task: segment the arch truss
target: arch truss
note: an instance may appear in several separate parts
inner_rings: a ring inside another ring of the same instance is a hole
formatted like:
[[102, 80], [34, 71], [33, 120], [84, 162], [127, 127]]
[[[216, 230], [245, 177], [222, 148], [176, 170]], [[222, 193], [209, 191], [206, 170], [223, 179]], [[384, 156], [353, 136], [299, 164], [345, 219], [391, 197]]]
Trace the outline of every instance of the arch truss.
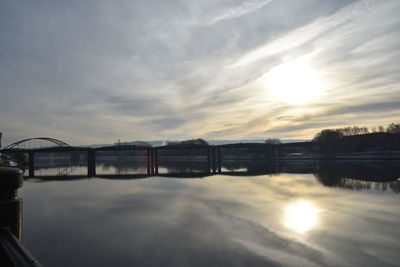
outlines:
[[51, 143], [55, 144], [59, 147], [71, 147], [70, 145], [60, 140], [54, 138], [44, 137], [38, 137], [34, 138], [30, 138], [21, 140], [11, 144], [3, 148], [4, 150], [9, 149], [18, 148], [21, 144], [36, 140], [42, 140], [47, 141]]

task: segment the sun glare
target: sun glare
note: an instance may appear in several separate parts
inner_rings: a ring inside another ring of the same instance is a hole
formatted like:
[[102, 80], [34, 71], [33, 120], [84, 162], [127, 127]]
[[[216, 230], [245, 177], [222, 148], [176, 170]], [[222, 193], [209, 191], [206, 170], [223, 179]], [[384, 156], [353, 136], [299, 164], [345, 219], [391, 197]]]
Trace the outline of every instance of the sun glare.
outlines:
[[290, 204], [286, 207], [284, 211], [284, 215], [283, 224], [288, 228], [298, 233], [303, 234], [316, 227], [318, 223], [318, 218], [319, 210], [313, 203], [306, 201], [302, 200]]
[[291, 104], [306, 104], [316, 100], [321, 96], [325, 84], [321, 72], [317, 71], [311, 64], [307, 56], [275, 66], [269, 72], [264, 75], [263, 80], [264, 85], [268, 88], [268, 95], [276, 101], [285, 102]]

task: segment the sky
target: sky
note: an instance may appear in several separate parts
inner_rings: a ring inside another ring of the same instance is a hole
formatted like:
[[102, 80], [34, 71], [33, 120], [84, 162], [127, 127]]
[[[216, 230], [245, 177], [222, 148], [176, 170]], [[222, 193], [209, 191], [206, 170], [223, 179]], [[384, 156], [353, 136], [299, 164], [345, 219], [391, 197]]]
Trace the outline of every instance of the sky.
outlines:
[[3, 145], [25, 138], [44, 136], [56, 138], [75, 145], [140, 140], [174, 140], [197, 138], [218, 140], [268, 138], [295, 139], [310, 139], [322, 129], [354, 125], [371, 127], [400, 121], [400, 0], [301, 0], [133, 0], [107, 1], [1, 0], [0, 5], [0, 130], [3, 134]]

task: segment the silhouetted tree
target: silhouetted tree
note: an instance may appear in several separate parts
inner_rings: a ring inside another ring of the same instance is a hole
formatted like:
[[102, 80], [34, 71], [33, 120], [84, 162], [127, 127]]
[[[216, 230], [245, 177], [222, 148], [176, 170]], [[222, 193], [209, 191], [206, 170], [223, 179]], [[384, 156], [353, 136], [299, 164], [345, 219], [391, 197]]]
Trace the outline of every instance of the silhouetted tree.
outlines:
[[340, 131], [336, 129], [327, 129], [325, 130], [320, 131], [322, 132], [317, 133], [313, 140], [313, 141], [317, 146], [320, 151], [325, 152], [335, 152], [338, 144], [343, 137], [343, 133]]
[[352, 152], [375, 151], [391, 151], [400, 149], [400, 124], [391, 123], [386, 129], [382, 126], [378, 126], [378, 133], [375, 128], [371, 134], [368, 128], [355, 126], [335, 129], [331, 129], [323, 130], [314, 137], [313, 141], [317, 149], [321, 152]]
[[386, 131], [387, 133], [391, 133], [396, 134], [400, 133], [400, 124], [391, 123], [387, 128]]
[[125, 146], [129, 145], [142, 146], [149, 147], [153, 146], [149, 143], [144, 141], [134, 141], [130, 142], [118, 142], [114, 143], [114, 145], [119, 146]]
[[192, 139], [181, 141], [168, 141], [167, 144], [170, 145], [183, 145], [187, 144], [196, 145], [208, 145], [208, 144], [204, 139], [198, 138], [200, 139]]
[[351, 127], [348, 127], [336, 129], [338, 131], [342, 133], [344, 137], [345, 136], [350, 136], [363, 134], [367, 134], [369, 133], [369, 129], [366, 127], [362, 127], [355, 126]]
[[275, 145], [281, 144], [281, 140], [276, 138], [269, 138], [265, 140], [265, 142], [266, 144]]

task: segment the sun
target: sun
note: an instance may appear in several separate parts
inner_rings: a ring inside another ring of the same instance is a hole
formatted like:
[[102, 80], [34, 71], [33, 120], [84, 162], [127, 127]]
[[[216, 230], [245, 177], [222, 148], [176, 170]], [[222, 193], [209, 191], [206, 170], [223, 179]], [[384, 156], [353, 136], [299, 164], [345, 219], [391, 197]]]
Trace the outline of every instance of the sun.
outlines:
[[291, 61], [283, 63], [274, 67], [262, 77], [263, 86], [268, 89], [268, 97], [275, 101], [288, 103], [289, 104], [300, 105], [309, 103], [314, 101], [321, 97], [322, 94], [325, 87], [325, 82], [322, 73], [314, 68], [311, 63], [309, 57], [302, 57]]
[[313, 203], [303, 200], [301, 200], [290, 204], [285, 208], [284, 213], [283, 224], [288, 228], [298, 233], [303, 234], [316, 227], [318, 223], [318, 218], [319, 210]]

